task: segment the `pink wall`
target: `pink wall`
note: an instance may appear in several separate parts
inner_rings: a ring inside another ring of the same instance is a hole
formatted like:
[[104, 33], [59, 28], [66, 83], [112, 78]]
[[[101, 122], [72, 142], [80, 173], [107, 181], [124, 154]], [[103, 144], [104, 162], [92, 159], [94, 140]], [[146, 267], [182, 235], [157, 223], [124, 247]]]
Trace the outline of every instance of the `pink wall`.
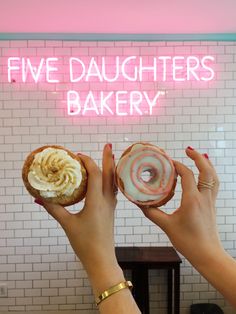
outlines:
[[43, 0], [37, 1], [27, 0], [0, 0], [0, 33], [11, 32], [49, 32], [94, 33], [232, 33], [236, 32], [236, 21], [235, 17], [236, 7], [236, 0], [218, 0], [212, 1], [200, 0], [196, 1], [182, 0], [175, 1], [157, 0], [121, 0], [117, 1], [109, 0]]

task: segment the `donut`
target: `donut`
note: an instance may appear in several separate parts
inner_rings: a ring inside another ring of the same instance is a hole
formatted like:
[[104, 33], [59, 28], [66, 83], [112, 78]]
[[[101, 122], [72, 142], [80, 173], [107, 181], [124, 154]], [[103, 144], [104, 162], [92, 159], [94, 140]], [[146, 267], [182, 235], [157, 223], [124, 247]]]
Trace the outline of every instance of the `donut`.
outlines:
[[160, 148], [149, 143], [139, 142], [127, 148], [122, 155], [117, 164], [115, 172], [115, 180], [118, 187], [128, 200], [138, 205], [147, 207], [152, 206], [161, 206], [165, 204], [173, 197], [177, 179], [177, 176], [173, 162], [163, 149]]
[[80, 201], [85, 197], [87, 186], [87, 172], [80, 158], [69, 150], [61, 146], [55, 145], [46, 145], [48, 146], [43, 146], [31, 152], [26, 158], [22, 170], [22, 178], [27, 191], [36, 199], [40, 199], [65, 206], [72, 205]]

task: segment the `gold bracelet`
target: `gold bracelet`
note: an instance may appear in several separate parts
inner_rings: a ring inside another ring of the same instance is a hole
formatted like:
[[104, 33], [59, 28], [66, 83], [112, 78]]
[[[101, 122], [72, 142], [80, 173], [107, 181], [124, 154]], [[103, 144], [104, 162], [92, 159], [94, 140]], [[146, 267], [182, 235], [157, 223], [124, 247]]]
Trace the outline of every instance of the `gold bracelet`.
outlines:
[[95, 301], [97, 306], [104, 300], [115, 293], [123, 289], [129, 288], [131, 290], [133, 286], [131, 282], [132, 281], [123, 281], [125, 282], [121, 282], [116, 285], [115, 285], [110, 288], [106, 290], [97, 297]]

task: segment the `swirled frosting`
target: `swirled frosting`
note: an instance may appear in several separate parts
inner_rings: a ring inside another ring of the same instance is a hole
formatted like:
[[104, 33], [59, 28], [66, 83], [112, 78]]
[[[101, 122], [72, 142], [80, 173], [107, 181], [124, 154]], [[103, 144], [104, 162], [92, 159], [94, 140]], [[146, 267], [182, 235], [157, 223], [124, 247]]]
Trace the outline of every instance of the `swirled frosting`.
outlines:
[[[122, 180], [126, 197], [132, 201], [146, 202], [151, 201], [161, 201], [166, 198], [172, 189], [175, 178], [175, 170], [172, 162], [165, 152], [159, 148], [152, 145], [139, 143], [132, 146], [131, 150], [120, 159], [117, 166], [117, 171], [118, 177]], [[149, 179], [145, 180], [143, 175], [149, 172]]]
[[79, 162], [71, 157], [66, 151], [62, 149], [52, 148], [47, 148], [42, 151], [36, 154], [35, 155], [28, 174], [28, 180], [31, 186], [39, 191], [41, 196], [45, 198], [58, 197], [63, 195], [67, 196], [71, 196], [75, 189], [79, 187], [82, 180], [81, 166]]

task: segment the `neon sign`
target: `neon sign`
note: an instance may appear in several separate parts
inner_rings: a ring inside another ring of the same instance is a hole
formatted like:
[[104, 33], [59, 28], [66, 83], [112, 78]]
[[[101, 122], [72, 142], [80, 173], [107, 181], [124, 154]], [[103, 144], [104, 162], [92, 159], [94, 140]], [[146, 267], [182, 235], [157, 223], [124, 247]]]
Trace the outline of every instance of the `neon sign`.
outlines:
[[17, 72], [21, 72], [22, 78], [22, 82], [26, 82], [28, 76], [31, 75], [32, 78], [35, 83], [38, 83], [39, 79], [40, 76], [43, 71], [43, 67], [45, 66], [46, 72], [46, 81], [50, 83], [58, 83], [59, 81], [60, 80], [50, 78], [51, 72], [55, 72], [59, 69], [50, 63], [57, 62], [59, 58], [41, 58], [39, 64], [35, 65], [33, 65], [31, 60], [28, 58], [10, 57], [12, 58], [8, 58], [8, 82], [12, 82], [12, 75], [13, 75]]
[[[191, 56], [159, 56], [146, 58], [139, 56], [120, 57], [116, 56], [112, 61], [107, 57], [95, 57], [87, 58], [69, 57], [66, 66], [66, 72], [68, 76], [68, 83], [74, 86], [83, 82], [90, 84], [86, 96], [79, 91], [72, 89], [68, 90], [66, 99], [68, 115], [118, 115], [122, 116], [133, 115], [153, 115], [153, 108], [157, 105], [161, 92], [155, 91], [151, 93], [147, 91], [135, 90], [112, 89], [112, 85], [122, 83], [124, 87], [127, 82], [135, 83], [146, 82], [164, 82], [171, 81], [176, 82], [195, 81], [199, 81], [207, 82], [213, 80], [215, 73], [212, 67], [214, 60], [213, 56], [206, 55], [201, 57]], [[64, 72], [63, 66], [58, 57], [38, 58], [37, 60], [23, 57], [9, 57], [8, 62], [7, 74], [8, 82], [12, 82], [16, 74], [20, 78], [20, 82], [24, 83], [31, 82], [37, 83], [45, 81], [51, 84], [58, 84], [63, 82], [59, 78], [59, 74]], [[93, 92], [93, 83], [97, 84], [102, 83], [100, 91]], [[102, 91], [105, 82], [109, 88]]]
[[[108, 112], [111, 116], [115, 114], [119, 116], [135, 115], [136, 114], [142, 115], [145, 113], [151, 116], [153, 112], [153, 108], [156, 104], [159, 97], [161, 93], [159, 90], [151, 100], [150, 97], [146, 91], [142, 92], [138, 91], [133, 91], [129, 92], [127, 91], [107, 92], [99, 91], [99, 102], [95, 99], [92, 91], [89, 92], [85, 100], [83, 108], [82, 109], [81, 102], [79, 97], [79, 93], [73, 90], [69, 90], [67, 94], [67, 106], [69, 115], [77, 115], [81, 113], [82, 115], [86, 115], [87, 112], [94, 112], [98, 115], [103, 115]], [[147, 103], [147, 107], [144, 113], [139, 106], [145, 101]], [[115, 108], [114, 106], [114, 110], [110, 104], [115, 103]]]

